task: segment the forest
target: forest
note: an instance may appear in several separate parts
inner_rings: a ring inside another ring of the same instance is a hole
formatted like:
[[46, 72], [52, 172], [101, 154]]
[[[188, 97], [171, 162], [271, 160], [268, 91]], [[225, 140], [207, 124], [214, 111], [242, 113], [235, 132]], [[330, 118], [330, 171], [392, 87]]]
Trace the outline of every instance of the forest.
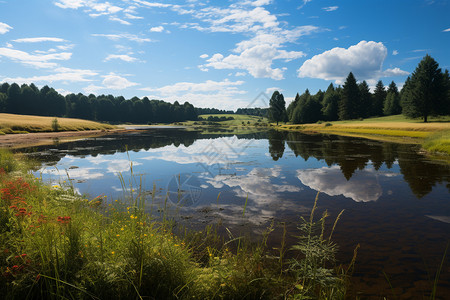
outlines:
[[103, 121], [114, 123], [125, 122], [146, 124], [159, 122], [168, 123], [197, 119], [197, 112], [193, 105], [187, 102], [181, 105], [176, 100], [174, 104], [159, 100], [150, 100], [146, 97], [140, 99], [137, 97], [127, 100], [122, 96], [116, 97], [112, 95], [101, 95], [97, 96], [92, 94], [86, 96], [80, 93], [63, 96], [54, 89], [46, 85], [40, 89], [32, 83], [30, 85], [24, 84], [20, 86], [16, 84], [3, 83], [0, 87], [0, 112], [8, 113], [47, 116], [79, 118], [88, 120]]
[[301, 95], [297, 94], [293, 102], [288, 105], [287, 110], [283, 94], [275, 91], [270, 100], [270, 107], [268, 113], [269, 119], [276, 122], [289, 122], [296, 124], [314, 123], [318, 121], [330, 121], [360, 119], [371, 117], [394, 115], [401, 113], [411, 118], [422, 117], [425, 123], [430, 115], [450, 115], [450, 78], [448, 70], [442, 71], [436, 61], [427, 54], [423, 59], [405, 83], [400, 91], [393, 80], [386, 89], [381, 79], [377, 84], [372, 94], [366, 80], [359, 83], [351, 71], [343, 86], [336, 87], [331, 83], [325, 92], [320, 90], [313, 96], [308, 89]]

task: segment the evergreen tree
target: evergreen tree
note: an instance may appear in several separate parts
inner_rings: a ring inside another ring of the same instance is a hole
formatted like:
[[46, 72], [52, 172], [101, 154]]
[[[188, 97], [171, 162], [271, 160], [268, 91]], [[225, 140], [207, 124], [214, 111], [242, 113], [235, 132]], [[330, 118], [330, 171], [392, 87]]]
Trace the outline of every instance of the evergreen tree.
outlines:
[[343, 87], [342, 94], [342, 98], [339, 104], [339, 120], [345, 120], [354, 119], [358, 117], [358, 111], [360, 100], [360, 94], [358, 86], [355, 78], [352, 72], [350, 72]]
[[384, 115], [391, 115], [400, 114], [402, 109], [401, 110], [400, 101], [400, 96], [396, 85], [394, 81], [392, 81], [388, 88], [387, 95], [384, 105]]
[[448, 101], [448, 90], [445, 77], [436, 61], [427, 54], [418, 65], [414, 72], [412, 74], [408, 87], [407, 95], [403, 102], [403, 113], [409, 117], [422, 117], [426, 123], [429, 115], [441, 115], [447, 113]]
[[295, 97], [294, 101], [292, 101], [289, 105], [287, 109], [287, 113], [288, 121], [292, 122], [293, 116], [294, 111], [296, 107], [300, 100], [300, 95], [297, 93]]
[[363, 82], [359, 84], [360, 98], [359, 113], [359, 117], [365, 118], [370, 116], [371, 113], [372, 95], [370, 92], [370, 89], [366, 81], [363, 81]]
[[271, 121], [273, 121], [277, 122], [277, 126], [280, 121], [284, 121], [285, 122], [287, 121], [286, 106], [286, 105], [283, 94], [281, 94], [277, 91], [274, 91], [270, 100], [268, 116]]
[[377, 84], [374, 92], [371, 116], [382, 116], [383, 114], [384, 102], [386, 98], [387, 94], [385, 90], [385, 88], [382, 81], [380, 79]]

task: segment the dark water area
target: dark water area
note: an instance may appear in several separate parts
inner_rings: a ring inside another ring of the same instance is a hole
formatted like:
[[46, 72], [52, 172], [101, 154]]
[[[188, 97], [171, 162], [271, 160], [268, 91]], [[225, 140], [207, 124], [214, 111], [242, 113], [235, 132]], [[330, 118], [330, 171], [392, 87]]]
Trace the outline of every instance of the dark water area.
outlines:
[[[328, 135], [308, 135], [300, 133], [267, 131], [250, 134], [236, 135], [226, 132], [203, 132], [161, 128], [130, 134], [88, 139], [57, 145], [21, 150], [42, 163], [36, 174], [53, 185], [71, 181], [78, 192], [92, 198], [103, 194], [111, 201], [124, 196], [124, 188], [119, 179], [119, 173], [124, 178], [126, 193], [137, 192], [140, 182], [148, 197], [148, 210], [155, 214], [165, 209], [164, 213], [173, 217], [180, 223], [199, 230], [210, 224], [222, 224], [222, 228], [228, 228], [235, 236], [246, 235], [257, 237], [273, 222], [275, 229], [269, 239], [271, 247], [278, 247], [281, 241], [282, 223], [286, 226], [289, 234], [288, 243], [294, 243], [300, 216], [308, 216], [319, 190], [318, 213], [329, 211], [329, 228], [340, 211], [344, 210], [332, 238], [339, 246], [338, 261], [344, 265], [350, 263], [356, 245], [360, 245], [353, 274], [350, 298], [373, 299], [393, 298], [406, 299], [427, 299], [450, 237], [450, 166], [429, 159], [419, 153], [417, 145], [399, 144]], [[446, 299], [450, 293], [450, 252], [444, 260], [437, 291], [440, 298]], [[134, 175], [133, 186], [129, 186], [131, 171]]]

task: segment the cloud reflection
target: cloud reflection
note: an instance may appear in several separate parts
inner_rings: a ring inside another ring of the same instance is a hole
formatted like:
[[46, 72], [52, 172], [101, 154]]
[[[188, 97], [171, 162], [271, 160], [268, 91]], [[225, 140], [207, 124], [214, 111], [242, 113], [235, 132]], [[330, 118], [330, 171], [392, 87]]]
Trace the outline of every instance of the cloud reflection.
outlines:
[[[324, 167], [317, 169], [297, 170], [297, 177], [303, 184], [314, 190], [320, 191], [328, 195], [333, 196], [342, 195], [352, 199], [357, 202], [366, 202], [378, 200], [382, 194], [382, 189], [378, 181], [378, 176], [384, 176], [382, 175], [377, 175], [375, 171], [371, 169], [357, 170], [349, 181], [346, 179], [338, 166], [329, 167]], [[386, 176], [393, 176], [390, 173]]]

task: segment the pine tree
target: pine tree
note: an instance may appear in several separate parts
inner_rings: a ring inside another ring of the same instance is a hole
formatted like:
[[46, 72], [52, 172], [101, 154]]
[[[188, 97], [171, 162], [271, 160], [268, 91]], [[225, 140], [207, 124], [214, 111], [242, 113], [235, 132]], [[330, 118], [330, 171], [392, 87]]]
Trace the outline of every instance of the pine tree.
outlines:
[[370, 92], [370, 89], [366, 81], [364, 81], [359, 85], [360, 95], [360, 99], [359, 116], [363, 118], [369, 117], [371, 113], [372, 95]]
[[382, 81], [380, 79], [377, 84], [374, 92], [372, 108], [371, 116], [382, 116], [383, 114], [384, 102], [386, 98], [387, 94], [385, 90], [385, 88]]
[[350, 72], [343, 87], [342, 94], [342, 98], [339, 105], [339, 120], [345, 120], [354, 119], [358, 117], [358, 113], [360, 100], [360, 94], [358, 86], [355, 78], [352, 72]]
[[400, 105], [400, 96], [396, 85], [394, 81], [392, 81], [388, 89], [386, 99], [384, 105], [384, 115], [391, 115], [400, 114], [402, 109]]
[[446, 83], [445, 74], [441, 70], [438, 63], [427, 54], [418, 65], [412, 75], [407, 87], [406, 95], [403, 102], [403, 113], [409, 117], [422, 117], [425, 123], [430, 115], [441, 115], [447, 113], [448, 101], [448, 88]]

